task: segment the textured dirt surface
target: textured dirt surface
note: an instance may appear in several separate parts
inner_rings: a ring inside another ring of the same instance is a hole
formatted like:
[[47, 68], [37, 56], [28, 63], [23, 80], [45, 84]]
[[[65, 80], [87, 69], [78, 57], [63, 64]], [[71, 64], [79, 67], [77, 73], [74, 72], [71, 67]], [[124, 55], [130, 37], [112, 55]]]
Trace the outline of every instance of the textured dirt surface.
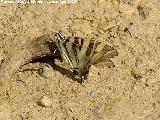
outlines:
[[[8, 4], [0, 3], [0, 63], [2, 64], [6, 61], [15, 58], [23, 60], [25, 52], [23, 50], [24, 46], [33, 39], [48, 33], [61, 30], [68, 36], [75, 34], [80, 37], [84, 37], [89, 34], [94, 33], [99, 35], [97, 40], [102, 41], [106, 41], [115, 47], [119, 53], [119, 56], [112, 59], [115, 64], [115, 68], [92, 66], [88, 78], [83, 85], [80, 84], [68, 77], [68, 72], [62, 69], [64, 65], [58, 61], [55, 61], [57, 65], [62, 66], [62, 68], [57, 67], [53, 68], [47, 63], [35, 62], [37, 63], [30, 63], [24, 66], [9, 79], [1, 81], [0, 86], [0, 120], [160, 120], [160, 35], [160, 0], [85, 0], [80, 0], [74, 4]], [[24, 69], [37, 68], [33, 70], [22, 71], [21, 69]], [[38, 68], [42, 68], [43, 70], [41, 74], [39, 74]]]

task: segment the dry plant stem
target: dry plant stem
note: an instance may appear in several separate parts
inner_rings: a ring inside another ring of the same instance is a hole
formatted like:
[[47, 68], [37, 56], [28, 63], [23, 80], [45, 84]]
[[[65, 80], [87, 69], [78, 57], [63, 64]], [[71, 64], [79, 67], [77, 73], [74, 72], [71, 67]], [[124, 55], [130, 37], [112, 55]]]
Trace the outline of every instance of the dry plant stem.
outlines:
[[23, 45], [22, 44], [23, 48], [19, 48], [19, 50], [15, 50], [15, 51], [11, 53], [10, 57], [0, 65], [0, 80], [5, 80], [10, 79], [15, 72], [23, 65], [29, 62], [30, 62], [35, 59], [46, 56], [54, 56], [55, 54], [56, 47], [55, 43], [51, 42], [53, 41], [52, 35], [47, 34], [34, 39], [30, 41]]

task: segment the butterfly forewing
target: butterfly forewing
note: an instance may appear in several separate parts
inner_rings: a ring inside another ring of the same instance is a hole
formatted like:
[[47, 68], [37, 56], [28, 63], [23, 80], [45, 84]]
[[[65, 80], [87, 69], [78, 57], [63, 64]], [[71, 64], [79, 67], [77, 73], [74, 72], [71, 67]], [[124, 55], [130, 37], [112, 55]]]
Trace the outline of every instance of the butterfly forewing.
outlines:
[[90, 42], [87, 48], [86, 55], [87, 57], [91, 56], [91, 55], [94, 50], [94, 46], [95, 48], [94, 43], [94, 41], [92, 40], [90, 40]]
[[[69, 57], [71, 62], [70, 63], [71, 68], [73, 68], [77, 66], [77, 59], [76, 58], [74, 49], [72, 45], [73, 44], [72, 39], [68, 39], [68, 41], [67, 39], [65, 45], [68, 56]], [[72, 41], [69, 41], [70, 40]]]
[[91, 41], [87, 39], [85, 39], [82, 47], [80, 52], [86, 55], [89, 45]]

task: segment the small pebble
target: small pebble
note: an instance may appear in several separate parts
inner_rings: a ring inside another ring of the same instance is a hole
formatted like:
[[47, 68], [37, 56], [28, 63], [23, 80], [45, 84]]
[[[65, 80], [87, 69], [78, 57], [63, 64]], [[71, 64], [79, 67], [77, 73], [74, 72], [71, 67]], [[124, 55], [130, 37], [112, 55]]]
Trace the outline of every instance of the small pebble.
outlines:
[[52, 103], [51, 99], [46, 96], [44, 96], [40, 98], [38, 102], [37, 102], [39, 106], [45, 107], [49, 107], [53, 104]]

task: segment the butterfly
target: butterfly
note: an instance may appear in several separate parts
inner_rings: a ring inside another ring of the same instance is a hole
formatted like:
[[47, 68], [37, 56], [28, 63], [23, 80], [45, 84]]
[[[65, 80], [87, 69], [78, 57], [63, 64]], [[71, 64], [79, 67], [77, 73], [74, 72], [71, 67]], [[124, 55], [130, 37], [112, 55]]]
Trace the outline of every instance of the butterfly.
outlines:
[[[91, 38], [72, 37], [67, 37], [63, 36], [60, 32], [53, 34], [54, 38], [54, 42], [55, 42], [57, 47], [59, 51], [61, 56], [65, 63], [69, 64], [70, 68], [78, 82], [82, 83], [86, 78], [87, 80], [87, 75], [89, 74], [89, 70], [92, 64], [93, 65], [101, 65], [105, 66], [110, 67], [114, 66], [114, 63], [109, 59], [112, 58], [115, 56], [118, 56], [118, 54], [117, 50], [112, 47], [108, 45], [103, 43], [104, 42], [99, 42]], [[100, 50], [97, 49], [99, 48]]]

